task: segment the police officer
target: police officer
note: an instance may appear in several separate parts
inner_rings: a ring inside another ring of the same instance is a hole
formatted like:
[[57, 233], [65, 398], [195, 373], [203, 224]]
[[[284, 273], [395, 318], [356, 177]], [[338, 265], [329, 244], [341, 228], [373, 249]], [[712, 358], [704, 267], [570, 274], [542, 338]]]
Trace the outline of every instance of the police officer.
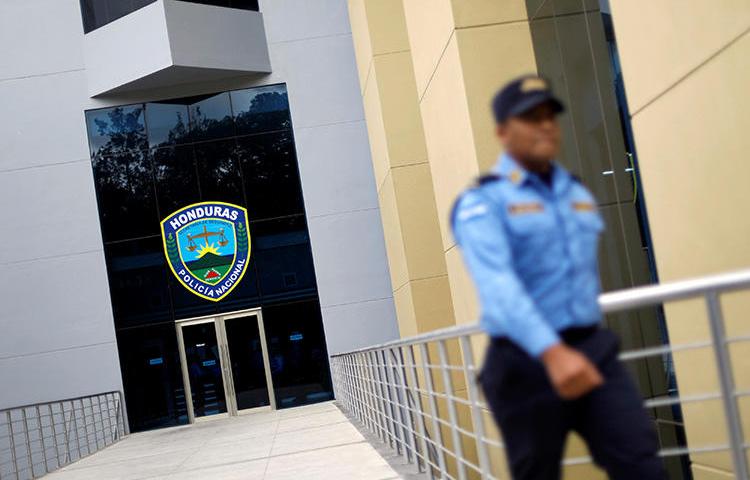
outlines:
[[561, 459], [567, 435], [573, 429], [586, 441], [594, 461], [614, 480], [660, 480], [666, 478], [661, 460], [657, 456], [657, 437], [638, 390], [617, 358], [619, 343], [613, 333], [599, 326], [602, 316], [597, 300], [600, 289], [597, 260], [598, 238], [604, 226], [592, 194], [571, 174], [554, 161], [560, 150], [560, 128], [556, 117], [564, 108], [543, 78], [527, 75], [508, 84], [492, 99], [497, 134], [505, 150], [491, 174], [479, 178], [475, 185], [458, 198], [452, 214], [453, 231], [479, 295], [482, 310], [481, 323], [491, 340], [479, 380], [503, 436], [514, 480], [559, 479]]

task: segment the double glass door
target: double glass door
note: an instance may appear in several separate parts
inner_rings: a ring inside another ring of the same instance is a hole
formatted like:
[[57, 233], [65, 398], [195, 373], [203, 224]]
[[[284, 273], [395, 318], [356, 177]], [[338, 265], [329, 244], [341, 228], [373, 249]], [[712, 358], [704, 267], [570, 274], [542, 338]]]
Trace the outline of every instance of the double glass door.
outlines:
[[234, 415], [259, 409], [276, 409], [266, 343], [261, 312], [257, 309], [231, 314], [180, 321], [176, 324], [186, 396], [188, 411], [190, 422], [206, 417], [221, 415]]

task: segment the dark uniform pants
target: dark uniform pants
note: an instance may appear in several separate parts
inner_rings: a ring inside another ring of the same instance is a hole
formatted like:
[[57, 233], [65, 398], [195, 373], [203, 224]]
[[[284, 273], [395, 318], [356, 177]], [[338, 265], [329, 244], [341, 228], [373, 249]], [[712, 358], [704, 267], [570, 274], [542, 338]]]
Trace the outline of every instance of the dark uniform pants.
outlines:
[[514, 480], [556, 480], [560, 478], [562, 456], [566, 437], [571, 430], [579, 433], [587, 444], [595, 463], [605, 469], [612, 480], [665, 480], [666, 476], [662, 462], [657, 456], [658, 444], [654, 426], [643, 407], [641, 396], [626, 370], [617, 358], [620, 343], [614, 333], [600, 327], [566, 330], [562, 335], [563, 341], [582, 352], [597, 365], [605, 380], [605, 384], [583, 397], [573, 401], [564, 401], [554, 391], [541, 362], [531, 357], [507, 339], [492, 339], [480, 377], [480, 381], [495, 419], [501, 430]]

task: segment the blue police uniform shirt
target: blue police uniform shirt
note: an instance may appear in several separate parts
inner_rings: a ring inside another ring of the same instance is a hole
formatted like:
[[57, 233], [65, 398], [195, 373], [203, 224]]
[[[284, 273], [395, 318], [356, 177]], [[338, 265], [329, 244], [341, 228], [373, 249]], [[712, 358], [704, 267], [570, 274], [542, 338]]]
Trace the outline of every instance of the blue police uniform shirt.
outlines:
[[451, 219], [454, 235], [478, 291], [481, 308], [481, 326], [491, 336], [508, 338], [534, 357], [560, 341], [558, 333], [566, 328], [590, 326], [599, 323], [602, 315], [598, 303], [600, 288], [597, 258], [598, 241], [604, 225], [592, 194], [565, 169], [553, 162], [549, 185], [525, 170], [509, 155], [502, 155], [493, 171], [495, 175], [463, 193], [456, 202]]

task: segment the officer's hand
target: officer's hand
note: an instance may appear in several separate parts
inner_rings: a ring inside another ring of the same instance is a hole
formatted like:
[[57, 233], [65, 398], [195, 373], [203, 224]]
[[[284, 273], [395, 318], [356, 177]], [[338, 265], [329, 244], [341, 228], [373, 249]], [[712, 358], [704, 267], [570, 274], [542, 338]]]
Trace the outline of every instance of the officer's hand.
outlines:
[[597, 368], [588, 358], [576, 350], [561, 343], [548, 348], [541, 356], [551, 382], [560, 397], [567, 400], [577, 399], [603, 384], [603, 379]]

